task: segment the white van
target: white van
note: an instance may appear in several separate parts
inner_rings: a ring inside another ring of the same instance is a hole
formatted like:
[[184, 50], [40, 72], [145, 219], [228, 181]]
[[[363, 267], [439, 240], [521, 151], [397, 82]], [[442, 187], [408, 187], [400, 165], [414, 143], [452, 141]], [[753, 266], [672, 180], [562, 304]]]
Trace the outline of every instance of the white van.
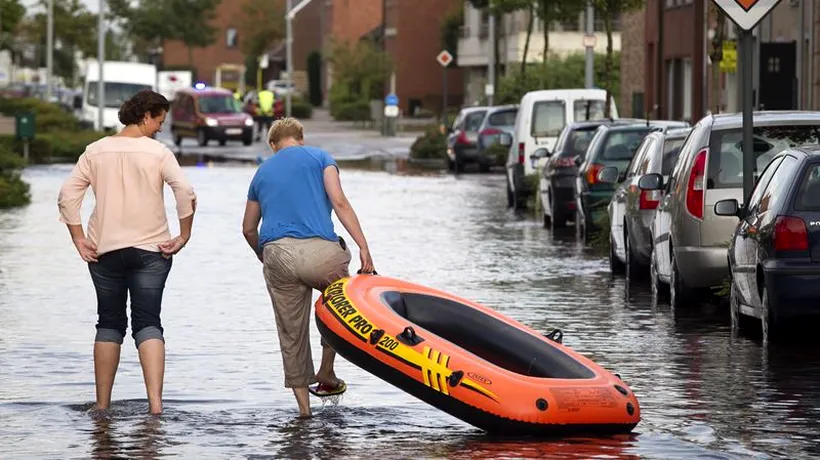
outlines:
[[[606, 91], [602, 89], [559, 89], [557, 90], [539, 90], [526, 93], [521, 100], [515, 123], [514, 133], [507, 163], [507, 189], [508, 207], [523, 207], [526, 199], [523, 182], [524, 177], [535, 172], [541, 167], [544, 160], [533, 161], [529, 158], [537, 148], [545, 148], [552, 152], [557, 139], [564, 127], [577, 121], [604, 119]], [[611, 98], [611, 119], [618, 119], [618, 113], [614, 98]]]
[[[157, 77], [156, 65], [132, 62], [105, 61], [103, 65], [103, 72], [105, 99], [103, 114], [103, 128], [118, 131], [124, 127], [118, 120], [118, 111], [123, 102], [141, 90], [148, 89], [156, 91]], [[88, 61], [84, 85], [83, 106], [82, 111], [84, 120], [93, 124], [94, 128], [99, 130], [98, 106], [97, 101], [98, 94], [99, 66], [95, 59]]]

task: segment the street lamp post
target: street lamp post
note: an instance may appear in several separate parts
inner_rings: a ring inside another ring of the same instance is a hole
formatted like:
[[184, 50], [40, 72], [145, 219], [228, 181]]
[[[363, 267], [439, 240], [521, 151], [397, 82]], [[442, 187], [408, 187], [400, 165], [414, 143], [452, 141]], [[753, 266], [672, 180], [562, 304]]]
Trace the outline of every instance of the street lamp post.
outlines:
[[290, 118], [292, 111], [292, 80], [293, 66], [292, 51], [293, 35], [292, 22], [294, 18], [311, 0], [301, 0], [294, 8], [292, 0], [287, 0], [286, 25], [286, 84], [286, 116]]

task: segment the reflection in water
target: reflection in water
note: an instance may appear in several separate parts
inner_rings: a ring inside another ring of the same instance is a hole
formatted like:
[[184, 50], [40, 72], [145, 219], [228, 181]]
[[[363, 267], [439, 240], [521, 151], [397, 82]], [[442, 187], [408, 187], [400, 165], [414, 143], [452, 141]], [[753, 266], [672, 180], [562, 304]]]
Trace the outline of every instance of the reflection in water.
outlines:
[[[725, 306], [709, 304], [671, 312], [667, 303], [655, 303], [646, 284], [610, 277], [604, 254], [579, 244], [572, 229], [552, 235], [534, 218], [505, 209], [503, 176], [409, 177], [343, 170], [345, 186], [366, 230], [380, 273], [448, 291], [484, 303], [544, 333], [558, 327], [564, 331], [564, 343], [625, 378], [640, 400], [643, 419], [631, 437], [537, 441], [492, 438], [340, 359], [337, 371], [350, 387], [339, 405], [318, 406], [312, 419], [298, 420], [291, 393], [282, 387], [283, 375], [270, 303], [259, 268], [238, 230], [252, 168], [194, 168], [187, 170], [201, 199], [193, 239], [176, 261], [166, 289], [163, 321], [167, 337], [166, 413], [159, 418], [148, 416], [141, 373], [132, 342], [126, 342], [114, 391], [114, 408], [98, 415], [87, 412], [94, 392], [91, 356], [96, 304], [88, 273], [75, 253], [64, 227], [56, 221], [56, 193], [70, 167], [29, 168], [25, 178], [32, 183], [33, 205], [0, 216], [0, 458], [249, 458], [294, 459], [451, 458], [811, 458], [820, 455], [820, 386], [816, 385], [820, 364], [815, 327], [794, 334], [809, 337], [805, 342], [762, 349], [758, 340], [732, 336]], [[311, 339], [318, 357], [319, 338], [314, 328]]]

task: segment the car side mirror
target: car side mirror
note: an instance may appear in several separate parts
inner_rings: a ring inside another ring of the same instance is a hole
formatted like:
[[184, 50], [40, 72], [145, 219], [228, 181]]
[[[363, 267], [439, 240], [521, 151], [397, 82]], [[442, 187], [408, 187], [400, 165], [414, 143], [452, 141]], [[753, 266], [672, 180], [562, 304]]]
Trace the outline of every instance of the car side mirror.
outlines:
[[530, 155], [530, 159], [534, 162], [544, 158], [548, 158], [551, 155], [547, 148], [538, 148]]
[[638, 186], [641, 190], [645, 190], [650, 191], [663, 189], [663, 176], [659, 174], [655, 173], [652, 173], [641, 176], [638, 182]]
[[502, 133], [498, 135], [498, 143], [503, 146], [506, 147], [510, 147], [512, 144], [512, 136], [508, 133]]
[[617, 167], [612, 166], [608, 166], [600, 170], [597, 175], [597, 178], [600, 182], [613, 184], [618, 182], [620, 178], [620, 175]]
[[574, 158], [574, 162], [576, 166], [577, 167], [581, 166], [581, 165], [583, 162], [583, 158], [580, 156], [575, 156]]
[[714, 211], [715, 215], [719, 216], [732, 217], [741, 217], [741, 207], [736, 199], [724, 199], [716, 202], [714, 206]]

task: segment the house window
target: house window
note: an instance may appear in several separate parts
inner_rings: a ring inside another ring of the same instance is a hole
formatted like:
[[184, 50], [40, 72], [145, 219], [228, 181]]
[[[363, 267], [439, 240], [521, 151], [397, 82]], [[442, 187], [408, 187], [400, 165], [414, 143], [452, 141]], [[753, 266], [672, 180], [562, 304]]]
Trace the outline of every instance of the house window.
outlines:
[[228, 28], [226, 31], [226, 48], [235, 48], [237, 45], [237, 32], [236, 28]]
[[768, 72], [771, 73], [779, 73], [780, 71], [780, 62], [779, 57], [769, 57], [768, 60]]

